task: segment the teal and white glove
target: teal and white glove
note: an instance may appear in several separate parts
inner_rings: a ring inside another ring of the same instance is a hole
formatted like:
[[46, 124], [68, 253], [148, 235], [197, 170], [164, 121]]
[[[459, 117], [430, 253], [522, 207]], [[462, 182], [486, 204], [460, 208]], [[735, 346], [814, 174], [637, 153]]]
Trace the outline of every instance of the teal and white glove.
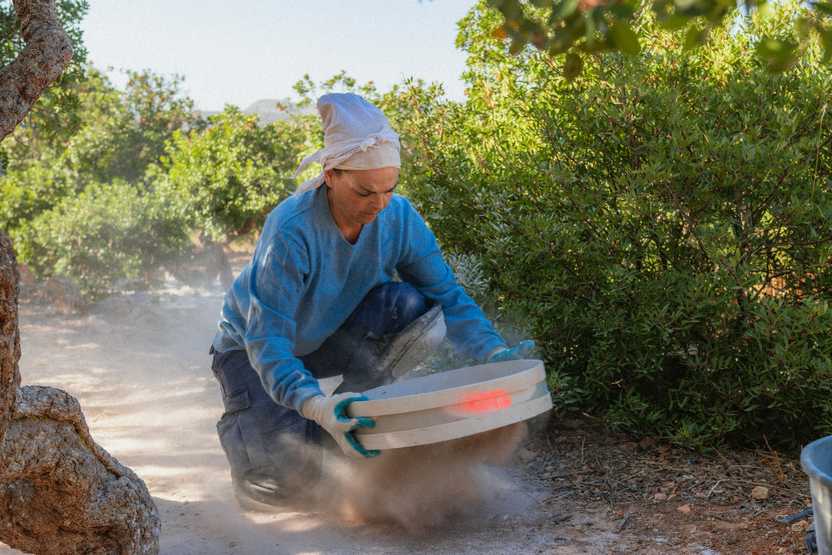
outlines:
[[533, 340], [523, 340], [511, 348], [505, 347], [500, 348], [491, 353], [487, 359], [487, 363], [503, 362], [513, 360], [524, 359], [535, 349], [536, 345]]
[[375, 421], [368, 417], [349, 417], [346, 413], [347, 406], [354, 401], [363, 401], [368, 399], [364, 396], [354, 393], [341, 393], [329, 397], [321, 395], [306, 400], [301, 407], [300, 412], [304, 418], [315, 421], [331, 435], [345, 454], [352, 457], [363, 457], [370, 458], [379, 455], [381, 451], [365, 449], [355, 437], [353, 431], [361, 427], [370, 428], [375, 427]]

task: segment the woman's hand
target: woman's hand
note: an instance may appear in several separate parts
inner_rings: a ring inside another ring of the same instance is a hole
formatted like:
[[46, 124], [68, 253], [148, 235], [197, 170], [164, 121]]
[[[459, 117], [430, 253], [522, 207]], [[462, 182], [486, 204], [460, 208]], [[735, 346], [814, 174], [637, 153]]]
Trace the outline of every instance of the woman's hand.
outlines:
[[363, 447], [352, 432], [360, 427], [371, 428], [375, 427], [375, 421], [368, 417], [350, 417], [346, 415], [346, 409], [349, 404], [355, 401], [364, 401], [368, 399], [364, 396], [354, 393], [340, 393], [330, 397], [319, 395], [306, 400], [301, 407], [300, 414], [308, 419], [315, 421], [331, 435], [345, 454], [352, 457], [360, 457], [371, 458], [380, 454], [379, 450], [368, 450]]
[[535, 349], [536, 345], [533, 340], [522, 340], [513, 347], [503, 347], [496, 350], [486, 359], [486, 363], [502, 362], [514, 360], [524, 359]]

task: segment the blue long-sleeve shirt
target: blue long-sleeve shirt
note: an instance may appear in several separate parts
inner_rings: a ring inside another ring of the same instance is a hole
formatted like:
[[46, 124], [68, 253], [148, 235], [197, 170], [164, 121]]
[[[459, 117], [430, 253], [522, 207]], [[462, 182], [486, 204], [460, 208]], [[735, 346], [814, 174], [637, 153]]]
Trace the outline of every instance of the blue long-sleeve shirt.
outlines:
[[305, 400], [321, 393], [317, 382], [298, 357], [313, 352], [338, 329], [373, 287], [393, 280], [394, 271], [428, 298], [441, 304], [450, 340], [455, 348], [468, 355], [481, 359], [505, 343], [481, 310], [459, 285], [443, 258], [434, 236], [422, 218], [405, 198], [394, 194], [388, 205], [370, 224], [364, 225], [354, 245], [346, 241], [331, 216], [325, 186], [284, 200], [268, 216], [251, 261], [241, 272], [227, 293], [213, 347], [218, 352], [245, 349], [266, 390], [277, 403], [298, 410]]

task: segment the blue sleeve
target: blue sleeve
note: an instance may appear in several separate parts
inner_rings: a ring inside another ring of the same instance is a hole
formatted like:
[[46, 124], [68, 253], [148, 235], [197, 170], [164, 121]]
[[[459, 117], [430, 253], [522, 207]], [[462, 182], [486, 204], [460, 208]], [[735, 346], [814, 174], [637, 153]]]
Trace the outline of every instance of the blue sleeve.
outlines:
[[293, 353], [296, 329], [295, 313], [304, 288], [304, 281], [309, 271], [308, 256], [305, 249], [296, 241], [279, 232], [272, 235], [266, 243], [258, 246], [252, 262], [249, 285], [250, 305], [244, 341], [251, 365], [260, 375], [264, 388], [277, 403], [298, 410], [305, 400], [321, 393], [318, 382]]
[[482, 361], [495, 349], [506, 344], [480, 308], [457, 282], [455, 276], [443, 257], [434, 235], [422, 218], [406, 200], [402, 218], [403, 234], [403, 254], [396, 269], [403, 279], [414, 286], [425, 296], [440, 303], [442, 306], [448, 332], [448, 337], [455, 349], [464, 354]]

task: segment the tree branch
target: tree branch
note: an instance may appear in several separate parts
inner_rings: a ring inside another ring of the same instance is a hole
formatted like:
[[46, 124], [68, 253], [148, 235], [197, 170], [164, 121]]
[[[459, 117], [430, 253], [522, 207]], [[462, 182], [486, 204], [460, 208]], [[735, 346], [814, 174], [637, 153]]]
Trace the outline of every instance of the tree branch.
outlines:
[[45, 89], [60, 76], [72, 57], [72, 50], [69, 38], [61, 26], [56, 14], [53, 0], [14, 0], [14, 6], [26, 46], [14, 61], [0, 70], [0, 141], [13, 131]]

